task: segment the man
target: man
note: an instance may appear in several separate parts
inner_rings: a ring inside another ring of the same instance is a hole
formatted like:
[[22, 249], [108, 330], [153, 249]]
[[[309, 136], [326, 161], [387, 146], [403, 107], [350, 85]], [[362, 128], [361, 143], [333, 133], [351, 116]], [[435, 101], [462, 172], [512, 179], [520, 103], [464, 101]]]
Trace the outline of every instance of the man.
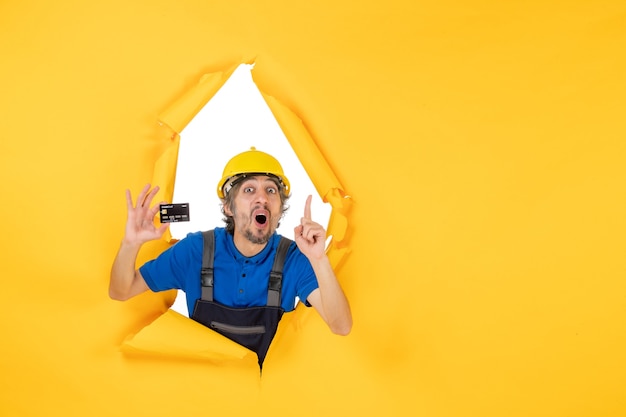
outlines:
[[117, 300], [126, 300], [149, 289], [155, 291], [182, 289], [186, 294], [190, 317], [256, 352], [261, 366], [283, 312], [293, 311], [297, 298], [314, 307], [333, 333], [346, 335], [351, 331], [352, 319], [349, 305], [325, 252], [326, 230], [311, 218], [311, 196], [308, 197], [300, 224], [294, 230], [295, 243], [278, 235], [276, 230], [284, 213], [290, 190], [290, 184], [278, 161], [270, 155], [253, 149], [234, 156], [227, 164], [217, 187], [217, 193], [221, 200], [226, 227], [203, 233], [192, 233], [140, 268], [135, 270], [136, 257], [144, 242], [161, 238], [169, 224], [155, 226], [154, 218], [159, 209], [158, 205], [150, 207], [159, 187], [151, 189], [149, 184], [142, 189], [135, 206], [127, 189], [126, 194], [128, 213], [125, 235], [112, 267], [109, 290], [110, 297]]

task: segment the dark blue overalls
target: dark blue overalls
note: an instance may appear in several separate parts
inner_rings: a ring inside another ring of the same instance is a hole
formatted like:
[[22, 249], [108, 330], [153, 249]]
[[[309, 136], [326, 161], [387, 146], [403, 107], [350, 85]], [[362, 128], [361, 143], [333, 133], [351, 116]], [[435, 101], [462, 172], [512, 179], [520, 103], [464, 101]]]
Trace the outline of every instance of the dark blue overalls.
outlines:
[[281, 303], [282, 274], [283, 266], [291, 240], [281, 236], [270, 275], [268, 289], [267, 306], [240, 308], [227, 307], [218, 303], [213, 300], [214, 268], [213, 270], [215, 240], [213, 230], [203, 232], [204, 246], [201, 275], [202, 291], [201, 299], [197, 300], [191, 318], [249, 349], [257, 354], [260, 369], [261, 369], [268, 350], [277, 330], [278, 324], [284, 312]]

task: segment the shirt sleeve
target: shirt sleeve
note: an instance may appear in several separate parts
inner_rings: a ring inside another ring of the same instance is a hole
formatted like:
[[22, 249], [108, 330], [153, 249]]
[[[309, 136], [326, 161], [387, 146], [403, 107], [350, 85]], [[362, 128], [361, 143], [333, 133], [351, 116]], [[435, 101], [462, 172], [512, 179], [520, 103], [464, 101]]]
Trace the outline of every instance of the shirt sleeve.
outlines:
[[200, 272], [201, 264], [202, 238], [201, 234], [193, 233], [176, 243], [158, 256], [157, 258], [147, 262], [139, 268], [140, 272], [149, 288], [154, 292], [176, 289], [186, 290], [188, 285], [187, 280], [190, 277], [198, 277]]

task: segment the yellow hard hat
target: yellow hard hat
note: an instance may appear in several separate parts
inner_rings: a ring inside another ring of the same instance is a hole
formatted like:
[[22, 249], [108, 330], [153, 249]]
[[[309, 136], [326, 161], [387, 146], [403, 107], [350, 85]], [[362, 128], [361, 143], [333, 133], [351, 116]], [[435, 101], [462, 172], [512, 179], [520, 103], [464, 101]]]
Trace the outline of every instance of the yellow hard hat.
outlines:
[[244, 178], [251, 175], [264, 175], [276, 177], [284, 187], [284, 194], [288, 197], [290, 190], [290, 185], [289, 181], [285, 175], [281, 166], [277, 159], [266, 153], [259, 151], [254, 147], [251, 147], [249, 151], [242, 152], [229, 160], [224, 169], [222, 177], [218, 183], [217, 188], [218, 198], [223, 199], [225, 195], [236, 182], [239, 178]]

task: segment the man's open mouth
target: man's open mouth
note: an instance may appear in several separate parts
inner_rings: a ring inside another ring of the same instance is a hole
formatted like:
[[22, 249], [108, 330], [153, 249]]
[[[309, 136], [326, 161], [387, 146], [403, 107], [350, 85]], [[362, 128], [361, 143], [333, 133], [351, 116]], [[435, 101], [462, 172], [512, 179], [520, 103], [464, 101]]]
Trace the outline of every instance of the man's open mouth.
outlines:
[[268, 225], [269, 223], [269, 213], [266, 209], [262, 208], [256, 208], [252, 213], [252, 217], [254, 220], [255, 225], [260, 228], [262, 228]]

